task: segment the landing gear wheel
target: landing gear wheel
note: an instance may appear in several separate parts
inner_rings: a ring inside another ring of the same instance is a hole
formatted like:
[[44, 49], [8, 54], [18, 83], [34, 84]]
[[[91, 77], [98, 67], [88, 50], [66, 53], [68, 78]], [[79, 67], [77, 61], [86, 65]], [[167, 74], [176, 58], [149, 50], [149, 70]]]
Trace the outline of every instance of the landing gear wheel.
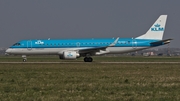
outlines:
[[28, 60], [24, 59], [23, 58], [23, 62], [26, 62]]
[[23, 61], [24, 62], [28, 61], [27, 60], [26, 55], [22, 55]]
[[84, 62], [92, 62], [94, 60], [90, 57], [85, 57], [84, 60]]
[[88, 62], [92, 62], [93, 60], [90, 56], [88, 59]]

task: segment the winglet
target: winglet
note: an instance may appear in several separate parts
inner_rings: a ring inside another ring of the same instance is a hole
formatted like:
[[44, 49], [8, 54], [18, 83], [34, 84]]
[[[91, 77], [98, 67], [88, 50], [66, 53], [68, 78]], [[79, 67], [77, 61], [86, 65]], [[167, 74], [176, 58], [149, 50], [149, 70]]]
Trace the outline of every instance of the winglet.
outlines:
[[115, 46], [119, 39], [119, 37], [117, 37], [115, 41], [108, 46], [110, 47]]

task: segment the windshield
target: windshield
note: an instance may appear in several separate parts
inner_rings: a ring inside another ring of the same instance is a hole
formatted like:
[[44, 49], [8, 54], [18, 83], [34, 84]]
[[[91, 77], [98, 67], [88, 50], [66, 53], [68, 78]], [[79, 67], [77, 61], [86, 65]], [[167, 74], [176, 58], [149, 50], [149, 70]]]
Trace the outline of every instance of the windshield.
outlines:
[[20, 46], [20, 43], [16, 43], [14, 44], [12, 45], [14, 46]]

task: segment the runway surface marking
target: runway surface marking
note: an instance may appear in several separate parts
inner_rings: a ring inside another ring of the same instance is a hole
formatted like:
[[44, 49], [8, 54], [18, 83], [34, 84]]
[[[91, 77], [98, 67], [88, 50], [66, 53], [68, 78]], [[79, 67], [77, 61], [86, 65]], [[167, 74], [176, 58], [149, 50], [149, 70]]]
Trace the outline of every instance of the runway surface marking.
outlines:
[[87, 63], [94, 63], [109, 64], [155, 64], [153, 63], [160, 64], [180, 64], [180, 62], [0, 62], [0, 64], [70, 64], [68, 63], [72, 64], [76, 64]]

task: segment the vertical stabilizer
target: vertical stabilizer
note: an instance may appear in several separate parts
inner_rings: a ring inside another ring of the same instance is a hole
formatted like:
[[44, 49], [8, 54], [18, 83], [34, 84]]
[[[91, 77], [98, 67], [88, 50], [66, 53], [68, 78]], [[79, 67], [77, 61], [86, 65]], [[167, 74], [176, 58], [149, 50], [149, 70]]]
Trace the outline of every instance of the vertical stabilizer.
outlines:
[[166, 22], [167, 18], [167, 15], [161, 15], [156, 21], [150, 28], [146, 33], [136, 38], [137, 39], [153, 39], [162, 40], [165, 29]]

